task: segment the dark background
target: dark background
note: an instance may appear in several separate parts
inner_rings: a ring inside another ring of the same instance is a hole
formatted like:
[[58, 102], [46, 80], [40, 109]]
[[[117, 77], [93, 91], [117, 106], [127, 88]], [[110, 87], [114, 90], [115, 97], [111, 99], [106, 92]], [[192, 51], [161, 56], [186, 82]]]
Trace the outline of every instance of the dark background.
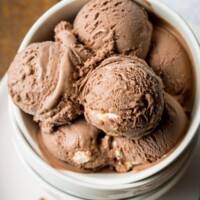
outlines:
[[8, 68], [18, 50], [20, 44], [25, 35], [34, 22], [49, 8], [58, 2], [60, 0], [0, 0], [0, 79]]

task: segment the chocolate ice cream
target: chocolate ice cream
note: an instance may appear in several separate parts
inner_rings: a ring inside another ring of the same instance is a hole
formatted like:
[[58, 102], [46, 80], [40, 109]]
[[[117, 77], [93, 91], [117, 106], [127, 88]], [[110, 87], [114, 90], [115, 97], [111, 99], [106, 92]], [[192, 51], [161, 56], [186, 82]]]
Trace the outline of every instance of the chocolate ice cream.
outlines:
[[152, 133], [138, 140], [131, 140], [127, 138], [118, 137], [114, 137], [112, 143], [113, 148], [110, 153], [111, 157], [115, 158], [114, 166], [118, 172], [125, 172], [131, 170], [134, 166], [146, 164], [154, 162], [158, 160], [168, 153], [172, 149], [174, 148], [180, 139], [183, 136], [188, 124], [188, 121], [183, 109], [177, 101], [169, 94], [165, 93], [165, 107], [160, 124], [158, 126]]
[[152, 32], [152, 26], [148, 18], [146, 11], [139, 6], [131, 0], [91, 0], [78, 13], [74, 22], [74, 31], [78, 36], [79, 40], [98, 54], [99, 54], [103, 57], [107, 56], [113, 52], [117, 53], [135, 55], [141, 58], [145, 58], [148, 52], [150, 44]]
[[84, 106], [84, 114], [87, 121], [102, 130], [108, 134], [116, 136], [123, 136], [136, 139], [150, 133], [157, 126], [160, 121], [164, 106], [163, 89], [163, 85], [161, 80], [148, 66], [144, 61], [136, 57], [121, 56], [114, 56], [106, 59], [94, 70], [86, 77], [83, 90], [81, 96], [81, 101]]
[[108, 162], [108, 158], [107, 153], [105, 149], [101, 148], [101, 139], [104, 135], [100, 130], [93, 126], [89, 124], [83, 119], [80, 119], [71, 124], [60, 126], [57, 130], [50, 134], [47, 134], [41, 131], [42, 139], [46, 149], [55, 157], [60, 160], [84, 169], [96, 170], [106, 166]]
[[68, 22], [62, 21], [56, 25], [54, 41], [35, 43], [30, 45], [17, 54], [8, 71], [8, 85], [10, 94], [15, 104], [26, 113], [31, 114], [39, 126], [38, 143], [44, 153], [60, 162], [87, 171], [97, 171], [107, 166], [113, 168], [118, 172], [125, 172], [136, 169], [136, 166], [141, 166], [154, 164], [162, 159], [177, 146], [186, 132], [189, 123], [185, 113], [190, 117], [194, 96], [194, 79], [191, 60], [188, 52], [178, 36], [173, 34], [172, 27], [151, 13], [149, 18], [144, 8], [130, 0], [92, 0], [79, 11], [72, 25]]
[[191, 66], [191, 62], [185, 50], [181, 44], [176, 38], [173, 34], [163, 27], [159, 26], [155, 26], [154, 29], [152, 39], [152, 44], [147, 60], [149, 64], [155, 72], [155, 73], [161, 77], [165, 86], [165, 90], [172, 95], [175, 96], [178, 101], [183, 105], [185, 105], [185, 98], [189, 89], [191, 88], [191, 82], [192, 72], [190, 66]]
[[34, 121], [43, 122], [48, 126], [59, 125], [68, 123], [82, 113], [82, 109], [76, 99], [77, 96], [74, 92], [73, 84], [76, 79], [77, 70], [74, 61], [79, 62], [71, 48], [61, 48], [61, 46], [53, 42], [45, 42], [41, 43], [36, 43], [29, 46], [21, 52], [17, 54], [8, 71], [8, 84], [10, 93], [15, 103], [25, 112], [34, 115]]
[[73, 63], [76, 64], [76, 67], [80, 67], [89, 59], [91, 59], [92, 53], [89, 49], [86, 48], [78, 42], [76, 36], [73, 31], [73, 28], [71, 24], [65, 21], [62, 21], [58, 24], [57, 24], [54, 30], [55, 32], [55, 42], [59, 44], [64, 47], [69, 48], [73, 51], [74, 57], [72, 55], [71, 58]]
[[87, 123], [84, 119], [80, 119], [69, 125], [60, 126], [56, 131], [51, 134], [47, 134], [41, 131], [40, 133], [45, 147], [54, 157], [62, 161], [83, 169], [95, 171], [107, 166], [114, 167], [116, 171], [121, 173], [133, 170], [138, 166], [142, 166], [145, 164], [150, 164], [160, 159], [167, 154], [170, 150], [174, 148], [178, 142], [183, 136], [188, 124], [188, 121], [183, 109], [177, 101], [169, 94], [165, 93], [165, 106], [161, 121], [156, 129], [152, 133], [137, 140], [132, 140], [125, 137], [119, 137], [107, 136], [97, 128]]

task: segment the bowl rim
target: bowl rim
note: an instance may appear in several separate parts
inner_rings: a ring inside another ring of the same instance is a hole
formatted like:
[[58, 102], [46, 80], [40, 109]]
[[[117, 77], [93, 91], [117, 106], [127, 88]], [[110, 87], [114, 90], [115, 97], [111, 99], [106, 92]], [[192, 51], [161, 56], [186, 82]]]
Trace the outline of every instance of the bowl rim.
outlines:
[[[66, 195], [72, 199], [76, 200], [80, 199], [80, 197], [69, 194], [52, 185], [37, 173], [37, 171], [32, 168], [25, 160], [23, 157], [17, 144], [15, 141], [13, 141], [17, 154], [23, 165], [26, 169], [36, 181], [38, 181], [40, 184], [41, 185], [60, 197], [62, 197], [66, 198]], [[154, 199], [155, 197], [158, 198], [165, 194], [168, 191], [178, 182], [188, 168], [188, 167], [190, 164], [190, 162], [188, 162], [187, 162], [180, 171], [178, 171], [173, 178], [169, 180], [161, 186], [165, 186], [160, 190], [160, 187], [141, 195], [143, 196], [150, 200], [152, 198]], [[189, 159], [191, 162], [192, 158], [193, 157], [189, 157]], [[126, 200], [130, 199], [131, 200], [132, 200], [132, 196]], [[149, 194], [152, 194], [152, 196], [149, 196]], [[134, 197], [133, 197], [134, 200], [136, 198]]]
[[[199, 100], [200, 92], [200, 82], [197, 77], [199, 73], [195, 73], [196, 77], [196, 92], [194, 108], [196, 104], [196, 113], [184, 138], [178, 146], [173, 152], [173, 153], [166, 158], [162, 161], [146, 170], [143, 170], [141, 175], [135, 174], [129, 174], [128, 178], [121, 178], [117, 180], [111, 181], [106, 179], [106, 181], [102, 179], [96, 179], [89, 177], [84, 181], [92, 184], [97, 181], [99, 185], [114, 185], [125, 184], [140, 181], [149, 177], [159, 172], [165, 168], [181, 155], [184, 150], [190, 143], [192, 139], [197, 134], [197, 130], [199, 125], [200, 119], [198, 116], [200, 116], [200, 105]], [[162, 10], [169, 15], [173, 16], [174, 19], [181, 24], [181, 26], [187, 34], [187, 36], [190, 40], [190, 44], [187, 43], [190, 49], [193, 59], [195, 63], [195, 70], [197, 70], [197, 67], [200, 66], [200, 57], [196, 56], [200, 54], [200, 50], [198, 42], [196, 38], [190, 28], [178, 14], [162, 2], [155, 0], [148, 0], [148, 4], [156, 5]], [[35, 32], [37, 32], [43, 23], [51, 16], [56, 13], [61, 9], [66, 6], [72, 3], [77, 2], [76, 0], [68, 0], [66, 1], [62, 1], [55, 5], [42, 15], [34, 24], [26, 35], [22, 42], [20, 46], [19, 51], [23, 50], [29, 43]], [[18, 112], [18, 117], [20, 118], [22, 113], [21, 113], [20, 109], [15, 106], [16, 112]], [[23, 123], [18, 125], [21, 127], [26, 126]], [[55, 170], [54, 173], [57, 174], [57, 170]], [[143, 0], [144, 4], [147, 1]]]

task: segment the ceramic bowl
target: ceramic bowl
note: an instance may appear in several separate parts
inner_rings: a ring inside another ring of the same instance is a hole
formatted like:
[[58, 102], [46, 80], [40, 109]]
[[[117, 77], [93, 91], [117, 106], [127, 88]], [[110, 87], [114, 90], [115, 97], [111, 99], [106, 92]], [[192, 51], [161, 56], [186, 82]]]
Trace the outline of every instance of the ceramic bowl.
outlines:
[[[190, 145], [197, 134], [197, 130], [200, 120], [200, 55], [200, 49], [197, 40], [187, 24], [175, 12], [160, 1], [154, 0], [143, 1], [143, 0], [136, 1], [152, 11], [157, 15], [162, 18], [176, 28], [185, 40], [191, 53], [195, 68], [196, 90], [195, 100], [192, 112], [190, 125], [185, 136], [173, 153], [168, 156], [156, 165], [142, 171], [136, 172], [130, 172], [122, 174], [116, 173], [105, 173], [84, 174], [63, 170], [59, 170], [51, 167], [43, 158], [39, 150], [35, 136], [37, 125], [33, 122], [32, 118], [23, 112], [10, 101], [9, 102], [11, 109], [11, 115], [14, 115], [17, 126], [22, 134], [18, 134], [19, 137], [24, 137], [24, 139], [20, 140], [25, 147], [24, 151], [28, 152], [29, 161], [29, 165], [33, 167], [39, 173], [40, 169], [40, 175], [51, 177], [48, 181], [53, 181], [61, 187], [66, 187], [62, 184], [67, 183], [71, 183], [71, 187], [66, 189], [71, 191], [71, 194], [73, 194], [74, 187], [79, 186], [82, 188], [92, 188], [95, 194], [101, 195], [103, 193], [97, 191], [107, 191], [109, 195], [111, 190], [117, 192], [119, 197], [123, 193], [124, 189], [132, 188], [133, 192], [128, 194], [133, 196], [141, 193], [145, 193], [155, 187], [143, 187], [146, 185], [152, 185], [157, 181], [158, 185], [168, 181], [168, 176], [163, 176], [166, 177], [164, 181], [159, 183], [159, 179], [169, 167], [180, 165], [175, 163], [180, 163], [181, 157], [185, 157], [184, 155], [188, 150]], [[20, 52], [30, 43], [48, 40], [52, 37], [54, 28], [57, 23], [62, 20], [67, 20], [71, 21], [81, 8], [88, 0], [67, 0], [58, 3], [41, 16], [31, 28], [23, 40], [19, 49]], [[32, 163], [38, 163], [37, 167]], [[141, 191], [141, 185], [143, 186], [142, 192]]]
[[188, 158], [192, 156], [191, 155], [195, 146], [196, 139], [194, 140], [185, 153], [181, 156], [171, 165], [167, 167], [159, 173], [140, 181], [132, 183], [119, 185], [104, 186], [96, 184], [92, 185], [86, 182], [82, 182], [79, 180], [73, 179], [73, 182], [67, 175], [63, 180], [63, 176], [58, 174], [54, 175], [54, 168], [49, 165], [45, 161], [29, 142], [26, 138], [23, 133], [18, 126], [17, 121], [15, 117], [12, 113], [12, 107], [10, 107], [10, 120], [14, 127], [15, 131], [14, 140], [17, 146], [20, 150], [24, 159], [41, 177], [53, 186], [58, 188], [66, 193], [84, 198], [96, 200], [105, 200], [103, 199], [115, 200], [120, 198], [124, 198], [133, 197], [140, 195], [153, 190], [157, 188], [161, 185], [165, 183], [169, 180], [176, 175], [177, 172], [181, 170], [183, 165], [188, 162]]

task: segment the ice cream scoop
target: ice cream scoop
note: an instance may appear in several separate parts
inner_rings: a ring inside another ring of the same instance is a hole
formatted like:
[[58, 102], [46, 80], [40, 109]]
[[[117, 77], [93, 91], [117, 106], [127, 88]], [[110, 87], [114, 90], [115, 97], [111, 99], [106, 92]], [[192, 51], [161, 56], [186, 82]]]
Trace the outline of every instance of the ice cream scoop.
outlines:
[[16, 104], [25, 112], [34, 115], [34, 120], [38, 122], [44, 122], [50, 129], [55, 125], [59, 125], [68, 123], [82, 113], [82, 109], [77, 100], [77, 95], [75, 94], [73, 85], [77, 78], [77, 65], [81, 60], [72, 47], [64, 47], [54, 42], [43, 42], [29, 45], [28, 47], [21, 52], [17, 54], [8, 71], [8, 85], [10, 94]]
[[85, 169], [96, 170], [103, 167], [108, 164], [107, 160], [108, 160], [107, 152], [101, 148], [101, 137], [103, 138], [104, 134], [100, 130], [93, 126], [89, 124], [83, 119], [80, 119], [69, 125], [60, 126], [57, 130], [50, 134], [47, 134], [41, 130], [40, 134], [41, 134], [42, 139], [46, 149], [56, 158], [60, 160], [76, 166], [80, 168]]
[[131, 140], [127, 138], [121, 137], [114, 137], [112, 141], [112, 149], [110, 153], [110, 156], [116, 159], [113, 165], [115, 166], [117, 172], [125, 172], [133, 169], [133, 167], [154, 162], [158, 160], [167, 154], [170, 150], [174, 148], [183, 135], [187, 127], [188, 121], [183, 109], [180, 105], [175, 99], [175, 98], [165, 92], [165, 107], [160, 124], [158, 126], [151, 134], [145, 136], [138, 140]]
[[78, 42], [75, 34], [74, 34], [72, 25], [69, 22], [65, 21], [61, 21], [61, 22], [57, 24], [54, 30], [55, 34], [55, 38], [54, 36], [56, 42], [64, 47], [69, 48], [69, 47], [73, 50], [74, 56], [75, 57], [71, 57], [73, 63], [77, 63], [77, 66], [82, 65], [83, 65], [86, 60], [91, 58], [92, 54], [92, 52], [88, 49], [86, 48]]
[[107, 56], [114, 52], [117, 53], [128, 54], [135, 55], [141, 58], [145, 58], [148, 52], [150, 44], [152, 32], [152, 26], [148, 18], [146, 11], [139, 6], [131, 0], [91, 0], [80, 10], [75, 19], [74, 24], [74, 30], [78, 37], [80, 41], [103, 57]]
[[113, 56], [104, 60], [102, 63], [85, 78], [81, 95], [81, 101], [84, 107], [84, 114], [87, 121], [110, 135], [119, 136], [123, 136], [135, 139], [148, 134], [157, 126], [160, 121], [164, 107], [164, 94], [162, 81], [148, 66], [144, 61], [136, 57], [131, 57], [119, 55], [120, 56]]
[[[89, 71], [96, 67], [97, 63], [99, 63], [103, 58], [104, 60], [104, 54], [103, 56], [97, 53], [97, 54], [85, 46], [79, 43], [74, 33], [73, 28], [71, 24], [65, 21], [62, 21], [58, 24], [57, 24], [54, 30], [55, 32], [55, 37], [54, 37], [56, 42], [64, 47], [71, 47], [73, 50], [74, 54], [76, 57], [76, 59], [71, 58], [75, 64], [78, 61], [77, 65], [78, 69], [78, 76], [81, 78], [85, 76], [88, 72]], [[81, 62], [81, 66], [80, 64]]]
[[155, 72], [155, 73], [161, 77], [165, 86], [165, 90], [172, 95], [176, 97], [179, 102], [183, 105], [186, 105], [185, 98], [187, 94], [188, 96], [188, 92], [191, 87], [191, 76], [192, 78], [191, 64], [190, 60], [185, 50], [181, 44], [174, 35], [167, 30], [163, 27], [159, 26], [155, 26], [153, 33], [151, 49], [147, 58], [147, 61], [152, 68]]

